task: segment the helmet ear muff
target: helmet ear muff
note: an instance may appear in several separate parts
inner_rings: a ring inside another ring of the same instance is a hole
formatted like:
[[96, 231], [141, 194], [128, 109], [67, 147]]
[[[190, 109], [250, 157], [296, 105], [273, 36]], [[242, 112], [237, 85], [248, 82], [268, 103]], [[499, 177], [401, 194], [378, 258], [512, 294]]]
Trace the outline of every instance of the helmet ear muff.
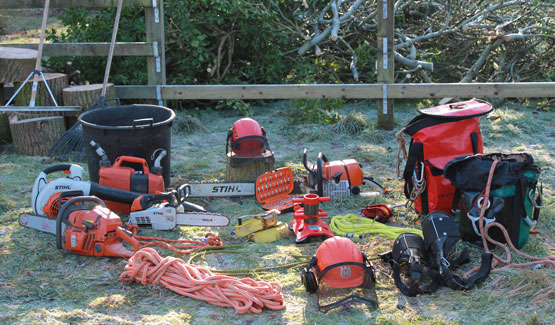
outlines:
[[301, 274], [301, 279], [306, 291], [309, 293], [315, 293], [317, 290], [317, 281], [316, 276], [312, 267], [307, 267], [309, 268], [304, 268]]
[[318, 285], [317, 282], [317, 278], [313, 268], [317, 267], [317, 260], [316, 256], [312, 256], [309, 263], [308, 267], [304, 268], [302, 271], [301, 275], [301, 279], [306, 291], [310, 293], [315, 293], [317, 290]]

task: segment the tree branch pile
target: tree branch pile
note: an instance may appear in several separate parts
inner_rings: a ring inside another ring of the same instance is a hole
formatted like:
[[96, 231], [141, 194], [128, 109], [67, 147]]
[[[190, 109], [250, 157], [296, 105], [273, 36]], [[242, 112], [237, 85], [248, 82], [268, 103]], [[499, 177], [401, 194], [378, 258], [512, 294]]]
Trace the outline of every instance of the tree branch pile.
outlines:
[[[555, 43], [555, 4], [545, 1], [516, 0], [478, 1], [451, 0], [419, 1], [415, 0], [396, 0], [395, 5], [395, 40], [396, 82], [478, 82], [545, 81], [554, 78], [555, 71], [553, 50]], [[305, 58], [318, 57], [320, 62], [334, 62], [334, 68], [325, 71], [338, 81], [347, 83], [360, 80], [364, 82], [375, 82], [375, 62], [377, 54], [376, 19], [376, 1], [351, 0], [300, 1], [294, 12], [282, 13], [282, 16], [295, 17], [281, 22], [292, 38], [304, 40], [300, 47], [285, 53], [289, 55], [297, 55]], [[326, 73], [321, 73], [315, 81], [326, 82]]]

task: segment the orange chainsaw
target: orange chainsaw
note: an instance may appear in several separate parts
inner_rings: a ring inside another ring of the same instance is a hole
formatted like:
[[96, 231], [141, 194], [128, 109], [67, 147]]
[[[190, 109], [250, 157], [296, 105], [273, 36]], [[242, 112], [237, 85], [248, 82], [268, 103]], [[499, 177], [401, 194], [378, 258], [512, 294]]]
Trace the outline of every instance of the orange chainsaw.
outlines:
[[[61, 206], [56, 219], [32, 214], [20, 214], [19, 219], [19, 225], [55, 235], [58, 249], [81, 255], [95, 256], [130, 257], [139, 249], [139, 242], [133, 237], [131, 233], [123, 228], [121, 220], [115, 213], [109, 210], [101, 199], [93, 196], [78, 196], [70, 199], [63, 203], [64, 197], [80, 195], [81, 192], [67, 192], [60, 195], [58, 205]], [[91, 208], [86, 206], [88, 202], [96, 204]], [[123, 242], [127, 243], [131, 249], [124, 247]]]
[[[364, 176], [361, 165], [355, 159], [350, 159], [334, 161], [330, 161], [320, 152], [317, 158], [317, 162], [315, 165], [309, 162], [307, 158], [307, 149], [305, 148], [303, 154], [303, 165], [309, 173], [304, 184], [306, 193], [314, 193], [321, 197], [329, 197], [332, 199], [358, 194], [368, 196], [384, 194], [384, 188], [371, 177]], [[361, 193], [361, 186], [373, 184], [379, 188], [381, 192], [375, 192]]]

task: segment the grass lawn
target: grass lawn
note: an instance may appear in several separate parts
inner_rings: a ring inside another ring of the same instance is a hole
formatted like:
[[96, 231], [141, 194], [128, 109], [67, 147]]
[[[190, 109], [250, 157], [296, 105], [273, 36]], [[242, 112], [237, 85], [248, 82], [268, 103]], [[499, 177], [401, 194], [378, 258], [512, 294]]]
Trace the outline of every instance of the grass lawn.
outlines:
[[[178, 295], [158, 285], [147, 286], [118, 280], [126, 263], [124, 259], [86, 257], [63, 253], [56, 249], [54, 237], [18, 225], [18, 214], [30, 211], [32, 182], [41, 170], [60, 162], [44, 157], [28, 157], [15, 154], [12, 145], [3, 145], [0, 157], [0, 287], [3, 297], [0, 301], [0, 323], [62, 322], [67, 323], [187, 323], [206, 324], [223, 323], [257, 324], [300, 323], [317, 324], [408, 323], [538, 323], [553, 324], [555, 320], [555, 271], [551, 268], [529, 268], [498, 272], [472, 290], [465, 292], [442, 288], [433, 294], [409, 298], [402, 295], [393, 283], [390, 267], [374, 260], [379, 309], [371, 311], [359, 306], [343, 307], [326, 314], [318, 313], [315, 296], [305, 292], [299, 277], [302, 266], [253, 275], [257, 279], [280, 282], [287, 308], [281, 311], [264, 310], [261, 314], [237, 315], [232, 308], [219, 307]], [[357, 159], [366, 174], [375, 178], [390, 190], [384, 197], [354, 197], [321, 204], [321, 208], [332, 216], [358, 212], [368, 204], [382, 202], [390, 204], [404, 203], [402, 184], [396, 177], [395, 166], [397, 145], [393, 135], [417, 114], [416, 108], [435, 104], [430, 102], [396, 102], [396, 123], [393, 132], [375, 129], [376, 107], [374, 102], [362, 101], [345, 105], [342, 113], [362, 112], [369, 123], [359, 134], [334, 133], [331, 126], [314, 124], [290, 125], [284, 114], [291, 102], [281, 101], [254, 108], [254, 117], [266, 130], [270, 144], [276, 156], [275, 167], [290, 166], [300, 175], [305, 173], [301, 163], [303, 148], [308, 147], [313, 160], [320, 150], [331, 159]], [[535, 111], [533, 103], [504, 102], [491, 114], [500, 117], [495, 123], [483, 118], [481, 123], [485, 152], [528, 152], [542, 168], [545, 203], [536, 230], [523, 250], [534, 255], [543, 256], [555, 253], [554, 217], [555, 157], [555, 120], [551, 111]], [[232, 111], [203, 111], [194, 113], [207, 130], [189, 133], [173, 130], [171, 163], [172, 187], [187, 181], [223, 179], [225, 174], [225, 140], [227, 131], [240, 116]], [[219, 228], [181, 227], [171, 232], [144, 230], [142, 234], [187, 239], [202, 235], [210, 230], [217, 232], [225, 244], [242, 244], [234, 253], [196, 255], [193, 264], [221, 270], [245, 269], [286, 264], [304, 260], [315, 253], [318, 244], [296, 245], [292, 236], [274, 243], [254, 244], [235, 238], [233, 227]], [[237, 217], [261, 212], [260, 204], [253, 198], [237, 199], [199, 199], [192, 201], [215, 211], [227, 214], [235, 226]], [[372, 258], [389, 249], [393, 240], [377, 236], [356, 241], [362, 251]], [[418, 227], [419, 217], [413, 212], [406, 217], [393, 219], [397, 226]], [[477, 265], [481, 250], [466, 243], [458, 244], [470, 248], [474, 259], [458, 273]], [[283, 221], [293, 221], [290, 213], [278, 217]], [[159, 249], [162, 256], [173, 255], [169, 250]], [[180, 122], [185, 111], [178, 111]], [[192, 256], [181, 256], [186, 261]]]

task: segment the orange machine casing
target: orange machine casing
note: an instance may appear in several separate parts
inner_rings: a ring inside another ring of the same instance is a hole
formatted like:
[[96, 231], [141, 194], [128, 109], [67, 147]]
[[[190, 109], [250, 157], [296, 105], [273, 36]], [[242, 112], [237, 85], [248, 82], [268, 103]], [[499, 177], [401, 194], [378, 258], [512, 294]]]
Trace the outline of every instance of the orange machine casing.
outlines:
[[[108, 167], [102, 166], [99, 171], [99, 184], [105, 186], [133, 192], [148, 194], [153, 194], [161, 192], [165, 190], [163, 176], [161, 175], [150, 173], [148, 165], [145, 159], [131, 156], [121, 156], [116, 159], [113, 166]], [[129, 214], [130, 210], [130, 205], [128, 204], [110, 201], [105, 201], [108, 208], [115, 212]], [[136, 171], [133, 167], [121, 166], [125, 162], [143, 166], [141, 170]]]

